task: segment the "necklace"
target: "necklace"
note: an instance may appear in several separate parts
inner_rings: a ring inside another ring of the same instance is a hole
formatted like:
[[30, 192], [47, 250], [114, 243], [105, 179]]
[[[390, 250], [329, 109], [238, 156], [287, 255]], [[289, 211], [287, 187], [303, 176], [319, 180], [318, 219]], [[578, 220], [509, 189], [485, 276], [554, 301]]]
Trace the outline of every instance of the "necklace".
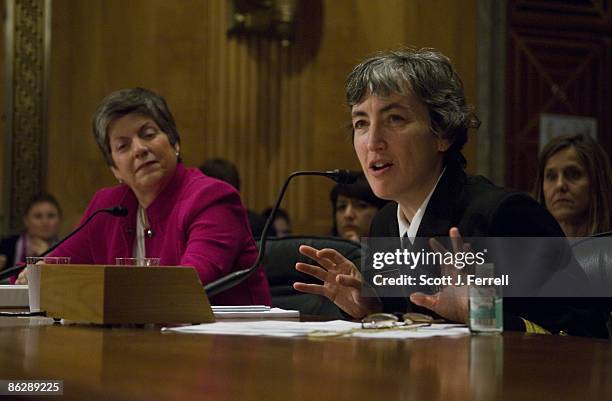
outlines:
[[153, 237], [154, 233], [152, 229], [150, 227], [147, 216], [145, 210], [142, 206], [139, 205], [139, 212], [138, 214], [141, 225], [146, 236], [150, 238]]

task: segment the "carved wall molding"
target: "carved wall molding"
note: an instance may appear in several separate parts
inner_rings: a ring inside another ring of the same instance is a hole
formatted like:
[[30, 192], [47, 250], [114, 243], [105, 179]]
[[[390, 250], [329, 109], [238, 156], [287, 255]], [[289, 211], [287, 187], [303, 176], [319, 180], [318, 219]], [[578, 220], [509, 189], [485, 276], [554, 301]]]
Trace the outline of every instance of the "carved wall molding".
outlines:
[[21, 217], [27, 204], [32, 197], [43, 190], [45, 186], [46, 144], [46, 88], [50, 0], [14, 0], [7, 2], [7, 30], [6, 34], [7, 56], [7, 90], [6, 94], [7, 116], [7, 158], [5, 206], [7, 213], [5, 228], [9, 231], [16, 231], [22, 226]]

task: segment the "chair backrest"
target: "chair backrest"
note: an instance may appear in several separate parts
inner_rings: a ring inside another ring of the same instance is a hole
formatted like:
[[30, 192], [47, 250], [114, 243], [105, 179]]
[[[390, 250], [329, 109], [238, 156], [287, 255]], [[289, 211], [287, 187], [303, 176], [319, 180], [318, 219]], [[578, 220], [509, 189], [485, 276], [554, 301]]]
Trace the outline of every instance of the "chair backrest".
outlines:
[[577, 240], [572, 243], [572, 250], [575, 257], [590, 280], [594, 284], [604, 286], [604, 288], [612, 289], [612, 237], [609, 232], [598, 235]]
[[[572, 252], [593, 285], [597, 286], [599, 290], [605, 293], [612, 293], [612, 232], [606, 232], [589, 237], [577, 240], [572, 245]], [[604, 310], [608, 315], [608, 319], [607, 326], [610, 340], [612, 340], [612, 301], [609, 297], [601, 300]]]
[[304, 314], [334, 317], [344, 317], [339, 309], [330, 301], [326, 298], [321, 296], [301, 293], [293, 289], [293, 283], [297, 282], [312, 283], [321, 283], [317, 279], [295, 270], [295, 263], [300, 262], [315, 264], [317, 263], [298, 252], [299, 245], [308, 245], [318, 249], [329, 248], [335, 249], [359, 267], [361, 262], [361, 247], [359, 243], [335, 237], [315, 236], [288, 236], [277, 238], [269, 238], [266, 243], [266, 253], [262, 263], [265, 269], [270, 286], [273, 306], [289, 309], [297, 309]]

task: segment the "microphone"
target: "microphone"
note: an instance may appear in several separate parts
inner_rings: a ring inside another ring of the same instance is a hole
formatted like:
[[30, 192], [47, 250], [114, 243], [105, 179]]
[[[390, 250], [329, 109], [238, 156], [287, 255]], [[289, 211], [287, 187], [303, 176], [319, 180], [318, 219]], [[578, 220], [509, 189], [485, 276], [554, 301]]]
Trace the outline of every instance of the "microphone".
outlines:
[[330, 171], [320, 172], [323, 174], [319, 174], [319, 172], [303, 172], [309, 175], [322, 175], [327, 177], [331, 179], [340, 184], [352, 184], [356, 181], [360, 174], [359, 172], [343, 169], [335, 169]]
[[128, 209], [124, 207], [120, 206], [116, 206], [112, 207], [98, 210], [93, 214], [95, 214], [101, 211], [102, 212], [106, 212], [116, 217], [123, 217], [127, 216], [128, 212]]
[[[43, 257], [50, 253], [86, 226], [93, 218], [95, 216], [100, 213], [108, 213], [116, 217], [122, 217], [127, 216], [128, 210], [121, 206], [113, 206], [115, 207], [102, 208], [95, 211], [80, 225], [65, 237], [40, 255], [38, 256]], [[25, 263], [24, 264], [16, 265], [0, 272], [0, 280], [3, 280], [21, 272], [26, 267]]]
[[260, 240], [260, 244], [258, 256], [252, 266], [246, 269], [235, 271], [208, 284], [204, 288], [209, 298], [227, 290], [237, 285], [248, 278], [253, 271], [258, 267], [265, 254], [266, 244], [269, 229], [274, 220], [283, 198], [289, 183], [294, 177], [307, 175], [310, 176], [323, 176], [331, 179], [341, 184], [351, 184], [355, 182], [359, 173], [346, 170], [335, 169], [327, 171], [299, 171], [291, 173], [285, 181], [268, 218], [264, 226]]

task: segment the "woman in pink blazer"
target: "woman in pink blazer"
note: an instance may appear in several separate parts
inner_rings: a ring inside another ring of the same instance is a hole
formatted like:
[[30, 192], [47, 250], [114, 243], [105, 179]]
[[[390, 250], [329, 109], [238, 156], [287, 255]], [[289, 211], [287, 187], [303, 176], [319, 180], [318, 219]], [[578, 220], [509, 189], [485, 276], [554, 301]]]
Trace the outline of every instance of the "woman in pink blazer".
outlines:
[[[154, 92], [140, 88], [118, 90], [105, 97], [92, 119], [94, 137], [119, 185], [98, 191], [86, 209], [82, 222], [99, 208], [121, 206], [128, 209], [127, 217], [117, 217], [107, 214], [99, 214], [81, 231], [52, 252], [52, 256], [70, 256], [73, 264], [114, 264], [117, 257], [157, 257], [162, 265], [194, 266], [203, 284], [207, 284], [235, 270], [248, 267], [256, 260], [257, 250], [250, 231], [246, 211], [236, 190], [228, 184], [204, 175], [197, 169], [183, 167], [180, 156], [180, 138], [172, 115], [164, 99]], [[271, 305], [270, 292], [264, 272], [261, 268], [240, 284], [210, 300], [215, 304], [258, 304]], [[17, 283], [27, 282], [23, 271]]]

